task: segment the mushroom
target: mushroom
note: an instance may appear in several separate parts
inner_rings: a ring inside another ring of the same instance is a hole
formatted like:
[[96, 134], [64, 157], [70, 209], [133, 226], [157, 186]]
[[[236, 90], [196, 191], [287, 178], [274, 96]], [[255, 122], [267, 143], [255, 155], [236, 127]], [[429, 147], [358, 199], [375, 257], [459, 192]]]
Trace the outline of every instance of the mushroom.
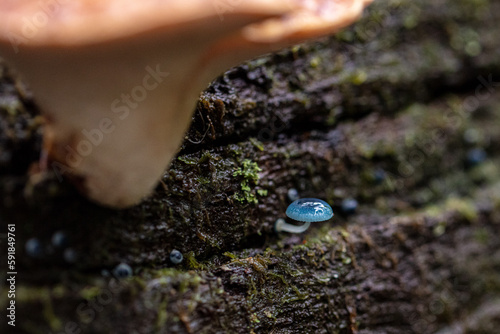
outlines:
[[183, 256], [181, 252], [175, 249], [173, 250], [172, 250], [169, 256], [170, 260], [173, 264], [178, 264], [182, 262], [183, 258]]
[[286, 223], [284, 219], [281, 218], [276, 221], [275, 226], [275, 231], [278, 232], [284, 231], [292, 233], [304, 233], [310, 226], [311, 222], [319, 222], [328, 220], [333, 217], [333, 210], [329, 204], [322, 200], [314, 198], [302, 198], [304, 199], [299, 199], [291, 203], [286, 210], [286, 215], [290, 218], [296, 221], [305, 222], [305, 224], [299, 226]]
[[129, 264], [123, 263], [119, 263], [113, 270], [113, 275], [117, 278], [121, 278], [119, 279], [131, 277], [133, 273], [133, 271]]
[[243, 61], [303, 40], [333, 32], [354, 22], [371, 0], [257, 0], [240, 1], [172, 0], [167, 1], [83, 0], [0, 0], [0, 55], [16, 68], [29, 85], [46, 120], [41, 167], [54, 169], [56, 176], [70, 178], [89, 199], [107, 206], [121, 208], [134, 205], [151, 192], [178, 149], [189, 124], [200, 91], [221, 72]]

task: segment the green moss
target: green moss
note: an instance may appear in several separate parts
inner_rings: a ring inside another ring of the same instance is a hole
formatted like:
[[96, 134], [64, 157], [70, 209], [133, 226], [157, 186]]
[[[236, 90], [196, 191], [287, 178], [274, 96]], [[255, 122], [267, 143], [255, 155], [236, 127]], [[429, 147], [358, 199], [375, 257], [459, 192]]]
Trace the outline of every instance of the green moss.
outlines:
[[42, 313], [48, 324], [52, 330], [57, 332], [61, 330], [62, 328], [62, 321], [55, 315], [54, 310], [52, 303], [52, 298], [49, 293], [48, 290], [45, 290], [46, 293], [44, 294], [42, 299], [43, 301], [43, 309]]
[[332, 127], [336, 124], [337, 120], [337, 115], [341, 112], [338, 107], [330, 110], [327, 119], [326, 117], [326, 122], [325, 122], [327, 126]]
[[471, 222], [476, 221], [478, 217], [478, 214], [475, 206], [472, 201], [456, 198], [451, 198], [446, 201], [446, 208], [450, 210], [455, 210], [460, 214], [466, 219]]
[[233, 176], [242, 178], [243, 179], [240, 184], [241, 192], [234, 194], [233, 198], [241, 203], [246, 203], [256, 204], [258, 203], [257, 194], [261, 196], [267, 196], [267, 190], [259, 190], [255, 191], [253, 188], [258, 184], [260, 178], [259, 173], [261, 170], [256, 162], [252, 162], [250, 159], [245, 159], [240, 167], [239, 167], [233, 172]]
[[211, 183], [211, 180], [207, 177], [201, 176], [200, 175], [197, 179], [200, 184], [202, 185], [206, 185]]
[[288, 286], [289, 284], [286, 280], [284, 276], [273, 272], [271, 271], [270, 270], [267, 274], [267, 275], [272, 277], [274, 278], [278, 278], [284, 285]]
[[310, 61], [310, 66], [313, 68], [317, 68], [321, 63], [321, 58], [317, 56], [315, 57], [313, 57]]
[[196, 260], [194, 252], [193, 253], [192, 251], [185, 254], [184, 257], [189, 268], [197, 270], [202, 270], [206, 267], [205, 266], [201, 264]]
[[260, 323], [260, 321], [256, 313], [252, 313], [250, 316], [250, 321], [253, 323]]
[[178, 160], [185, 163], [189, 165], [196, 165], [198, 163], [198, 159], [190, 158], [187, 156], [180, 156], [176, 159]]
[[97, 286], [90, 286], [92, 287], [87, 287], [81, 290], [80, 292], [80, 296], [85, 299], [88, 300], [90, 300], [96, 297], [100, 294], [101, 290], [101, 288]]
[[417, 26], [419, 21], [419, 19], [418, 15], [416, 15], [410, 14], [404, 18], [404, 27], [407, 29], [411, 29]]
[[362, 84], [367, 80], [368, 76], [367, 72], [362, 70], [358, 70], [354, 72], [350, 78], [351, 83], [352, 83], [355, 85], [360, 85]]
[[232, 259], [237, 259], [237, 256], [234, 254], [230, 252], [224, 252], [223, 255]]
[[202, 281], [202, 279], [199, 275], [195, 274], [193, 275], [188, 273], [184, 273], [182, 274], [182, 278], [180, 281], [179, 288], [179, 292], [181, 293], [185, 293], [188, 291], [194, 290], [199, 286]]
[[164, 327], [167, 321], [168, 317], [167, 311], [166, 311], [168, 303], [168, 299], [164, 299], [166, 300], [163, 300], [158, 308], [158, 315], [156, 325], [157, 329], [165, 328]]
[[442, 221], [439, 222], [439, 223], [434, 226], [433, 231], [434, 236], [438, 237], [442, 235], [446, 232], [446, 222]]
[[281, 299], [281, 303], [284, 304], [305, 300], [310, 297], [309, 296], [309, 295], [305, 293], [302, 293], [296, 286], [292, 285], [290, 287], [292, 291], [291, 292], [293, 293], [287, 294]]
[[253, 70], [259, 67], [266, 65], [266, 64], [268, 60], [265, 58], [258, 58], [247, 62], [247, 65], [249, 70]]
[[475, 167], [471, 170], [470, 175], [471, 179], [476, 182], [484, 182], [493, 183], [497, 178], [500, 173], [500, 169], [498, 164], [498, 160], [494, 161], [487, 161]]
[[263, 151], [264, 151], [264, 145], [260, 141], [253, 137], [252, 137], [250, 138], [249, 139], [249, 140], [255, 148], [256, 147], [258, 150]]
[[235, 172], [234, 171], [233, 176], [241, 176], [247, 181], [251, 181], [256, 184], [258, 183], [259, 178], [259, 174], [258, 174], [261, 170], [261, 168], [259, 168], [257, 163], [252, 161], [248, 159], [244, 159], [242, 163], [242, 166], [237, 168]]
[[490, 231], [485, 228], [478, 228], [474, 233], [474, 239], [479, 243], [485, 245], [489, 242], [490, 238]]
[[[257, 204], [258, 202], [258, 200], [254, 194], [250, 192], [245, 192], [245, 191], [242, 193], [235, 193], [233, 196], [234, 199], [241, 203], [245, 203], [246, 202], [252, 204]], [[244, 185], [242, 183], [242, 189]]]
[[260, 195], [258, 196], [263, 196], [263, 197], [268, 195], [268, 190], [262, 189], [258, 189], [257, 192]]
[[216, 158], [212, 155], [211, 151], [207, 150], [203, 150], [202, 152], [203, 152], [199, 160], [198, 161], [199, 164], [203, 163], [211, 159], [213, 159], [217, 160], [217, 158]]
[[[149, 279], [155, 279], [159, 278], [161, 279], [165, 279], [177, 276], [185, 272], [175, 268], [163, 268], [161, 269], [153, 270], [148, 272], [149, 276], [150, 275]], [[133, 276], [136, 277], [138, 276]]]

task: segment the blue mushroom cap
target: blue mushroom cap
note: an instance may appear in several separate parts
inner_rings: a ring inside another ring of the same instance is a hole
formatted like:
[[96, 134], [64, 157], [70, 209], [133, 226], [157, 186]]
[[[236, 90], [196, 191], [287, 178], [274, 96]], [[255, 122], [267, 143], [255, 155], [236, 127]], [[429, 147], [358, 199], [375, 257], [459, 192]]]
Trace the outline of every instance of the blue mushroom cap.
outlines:
[[177, 250], [174, 249], [170, 254], [170, 261], [175, 264], [178, 264], [182, 262], [183, 258], [183, 256], [181, 252]]
[[119, 263], [113, 270], [113, 274], [118, 278], [126, 278], [132, 276], [133, 271], [132, 270], [132, 269], [128, 264], [124, 263]]
[[315, 222], [324, 221], [328, 220], [333, 217], [333, 211], [330, 205], [324, 201], [319, 199], [313, 198], [303, 198], [297, 200], [290, 204], [286, 211], [286, 215], [290, 218], [298, 221], [307, 222]]

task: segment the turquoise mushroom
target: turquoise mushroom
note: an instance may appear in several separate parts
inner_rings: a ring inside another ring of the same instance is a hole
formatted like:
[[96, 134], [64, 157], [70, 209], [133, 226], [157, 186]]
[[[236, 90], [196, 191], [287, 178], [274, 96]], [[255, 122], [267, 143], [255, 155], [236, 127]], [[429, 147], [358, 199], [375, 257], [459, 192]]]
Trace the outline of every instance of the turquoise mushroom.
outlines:
[[286, 215], [293, 220], [306, 223], [300, 226], [293, 225], [286, 223], [284, 219], [278, 219], [275, 225], [275, 229], [277, 232], [284, 231], [292, 233], [301, 233], [307, 230], [312, 222], [319, 222], [328, 220], [333, 217], [333, 210], [329, 204], [322, 200], [314, 198], [302, 198], [304, 199], [299, 199], [290, 204], [286, 211]]

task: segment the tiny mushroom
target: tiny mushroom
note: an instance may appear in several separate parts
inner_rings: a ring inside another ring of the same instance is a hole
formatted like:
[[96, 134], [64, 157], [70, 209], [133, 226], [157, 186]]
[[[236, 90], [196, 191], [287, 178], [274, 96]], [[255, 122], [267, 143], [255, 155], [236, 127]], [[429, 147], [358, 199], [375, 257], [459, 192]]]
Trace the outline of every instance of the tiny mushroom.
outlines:
[[131, 266], [125, 263], [119, 263], [113, 270], [113, 275], [117, 278], [126, 278], [132, 276], [133, 272]]
[[292, 233], [301, 233], [306, 231], [312, 222], [319, 222], [328, 220], [333, 217], [333, 210], [329, 204], [322, 200], [314, 198], [304, 198], [295, 201], [289, 205], [286, 211], [286, 215], [290, 218], [297, 221], [305, 222], [305, 224], [298, 226], [286, 223], [284, 219], [281, 218], [276, 221], [275, 226], [276, 232], [286, 231]]
[[183, 258], [183, 256], [181, 252], [177, 250], [173, 249], [175, 250], [172, 250], [169, 257], [171, 262], [174, 264], [178, 264], [182, 262]]
[[221, 72], [243, 61], [298, 42], [334, 32], [354, 22], [371, 0], [250, 0], [219, 6], [217, 1], [195, 0], [144, 1], [121, 0], [74, 0], [70, 1], [0, 0], [0, 55], [18, 70], [34, 93], [36, 102], [45, 117], [44, 141], [40, 170], [52, 169], [59, 178], [64, 176], [74, 182], [80, 191], [102, 205], [119, 208], [134, 205], [151, 192], [180, 145], [190, 121], [200, 91]]

